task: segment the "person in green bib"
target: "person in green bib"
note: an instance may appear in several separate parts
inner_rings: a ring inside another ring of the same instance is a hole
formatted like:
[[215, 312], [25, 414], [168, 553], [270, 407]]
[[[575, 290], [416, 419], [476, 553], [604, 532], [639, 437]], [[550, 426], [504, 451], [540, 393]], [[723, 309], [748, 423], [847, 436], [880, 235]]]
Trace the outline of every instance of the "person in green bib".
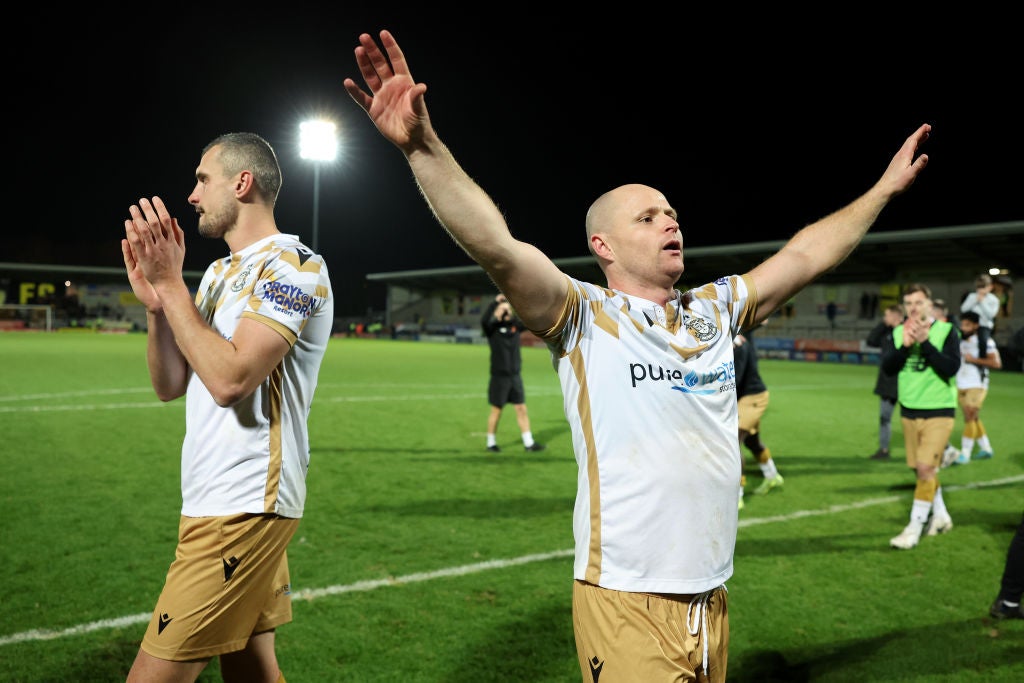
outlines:
[[958, 332], [952, 323], [934, 318], [931, 291], [926, 285], [915, 283], [904, 287], [903, 304], [906, 315], [905, 322], [893, 329], [894, 347], [882, 356], [881, 365], [885, 372], [897, 375], [898, 394], [905, 445], [907, 465], [916, 472], [916, 483], [909, 522], [900, 534], [890, 540], [891, 547], [909, 550], [917, 545], [922, 535], [932, 536], [949, 531], [954, 525], [944, 502], [938, 475], [943, 453], [952, 433], [957, 403], [957, 388], [955, 378], [961, 362]]

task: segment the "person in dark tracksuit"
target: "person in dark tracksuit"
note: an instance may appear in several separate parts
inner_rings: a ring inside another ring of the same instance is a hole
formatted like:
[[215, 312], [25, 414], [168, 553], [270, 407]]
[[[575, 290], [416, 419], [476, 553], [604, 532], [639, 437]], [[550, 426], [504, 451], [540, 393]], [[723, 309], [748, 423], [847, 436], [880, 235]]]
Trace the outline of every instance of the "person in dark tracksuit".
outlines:
[[[880, 361], [874, 392], [879, 398], [879, 449], [869, 457], [874, 460], [889, 460], [892, 429], [892, 418], [898, 398], [897, 383], [897, 375], [886, 373]], [[867, 334], [866, 341], [868, 346], [882, 349], [880, 355], [894, 348], [892, 330], [903, 322], [903, 311], [899, 305], [894, 304], [887, 307], [880, 322]]]
[[521, 333], [524, 328], [522, 321], [517, 317], [503, 294], [499, 293], [484, 311], [481, 321], [482, 330], [490, 345], [490, 377], [488, 389], [488, 400], [491, 407], [487, 424], [487, 450], [491, 452], [501, 452], [495, 437], [504, 405], [511, 403], [515, 411], [525, 451], [542, 451], [545, 447], [533, 439], [525, 398], [525, 392], [521, 375], [522, 360], [521, 355]]
[[1013, 618], [1024, 619], [1024, 607], [1021, 602], [1024, 591], [1024, 515], [1009, 545], [999, 594], [990, 609], [990, 615], [998, 619]]

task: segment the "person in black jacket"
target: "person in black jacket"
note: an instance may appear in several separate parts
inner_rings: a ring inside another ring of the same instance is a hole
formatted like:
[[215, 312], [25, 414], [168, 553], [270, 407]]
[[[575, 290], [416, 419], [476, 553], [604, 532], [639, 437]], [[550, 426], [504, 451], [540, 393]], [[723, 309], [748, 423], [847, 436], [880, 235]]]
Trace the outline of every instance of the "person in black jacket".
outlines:
[[1018, 619], [1024, 619], [1024, 606], [1021, 601], [1024, 596], [1024, 517], [1023, 515], [1009, 546], [1000, 585], [1000, 590], [995, 601], [990, 608], [990, 615], [997, 619], [1013, 618]]
[[[889, 450], [892, 431], [891, 422], [898, 396], [897, 387], [897, 376], [886, 373], [879, 362], [879, 367], [874, 392], [879, 397], [879, 449], [869, 457], [874, 460], [889, 460], [891, 456]], [[903, 322], [902, 308], [896, 303], [885, 308], [882, 319], [868, 334], [866, 340], [868, 346], [882, 349], [880, 355], [895, 347], [891, 331]]]
[[[1020, 326], [1011, 337], [1008, 346], [1015, 356], [1016, 363], [1010, 363], [1011, 366], [1016, 365], [1019, 370], [1024, 372], [1024, 326]], [[1011, 361], [1015, 358], [1011, 356]]]
[[488, 398], [491, 408], [487, 424], [487, 451], [500, 452], [496, 437], [497, 429], [504, 405], [511, 403], [515, 411], [525, 451], [543, 451], [545, 447], [535, 441], [532, 435], [521, 374], [521, 333], [524, 328], [523, 322], [517, 317], [503, 294], [499, 293], [484, 311], [481, 321], [482, 330], [490, 345], [490, 377], [488, 389]]

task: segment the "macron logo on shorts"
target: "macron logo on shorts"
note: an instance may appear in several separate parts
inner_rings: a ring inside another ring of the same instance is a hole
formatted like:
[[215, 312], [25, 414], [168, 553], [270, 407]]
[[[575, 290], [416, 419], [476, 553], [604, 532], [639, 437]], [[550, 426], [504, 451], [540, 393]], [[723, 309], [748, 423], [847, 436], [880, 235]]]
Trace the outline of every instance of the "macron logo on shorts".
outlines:
[[224, 571], [225, 582], [229, 581], [232, 577], [240, 562], [235, 556], [233, 556], [227, 560], [222, 558]]
[[160, 635], [173, 619], [167, 613], [163, 613], [158, 616], [158, 635]]
[[593, 656], [588, 662], [591, 670], [592, 678], [594, 683], [598, 683], [601, 672], [602, 671], [604, 662], [599, 660], [597, 656]]

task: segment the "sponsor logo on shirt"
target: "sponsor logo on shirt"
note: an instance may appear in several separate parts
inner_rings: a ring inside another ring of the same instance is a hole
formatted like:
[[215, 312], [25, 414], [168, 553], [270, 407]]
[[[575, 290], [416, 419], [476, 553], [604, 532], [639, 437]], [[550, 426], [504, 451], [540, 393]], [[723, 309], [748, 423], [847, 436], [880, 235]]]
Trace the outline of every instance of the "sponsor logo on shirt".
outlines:
[[274, 309], [281, 312], [309, 317], [320, 304], [320, 299], [304, 292], [300, 287], [278, 282], [267, 282], [264, 288], [263, 300], [273, 305]]
[[708, 395], [735, 390], [735, 364], [730, 360], [701, 373], [691, 369], [685, 373], [679, 369], [671, 369], [644, 363], [629, 363], [629, 371], [633, 388], [645, 382], [670, 382], [670, 389], [690, 394]]

